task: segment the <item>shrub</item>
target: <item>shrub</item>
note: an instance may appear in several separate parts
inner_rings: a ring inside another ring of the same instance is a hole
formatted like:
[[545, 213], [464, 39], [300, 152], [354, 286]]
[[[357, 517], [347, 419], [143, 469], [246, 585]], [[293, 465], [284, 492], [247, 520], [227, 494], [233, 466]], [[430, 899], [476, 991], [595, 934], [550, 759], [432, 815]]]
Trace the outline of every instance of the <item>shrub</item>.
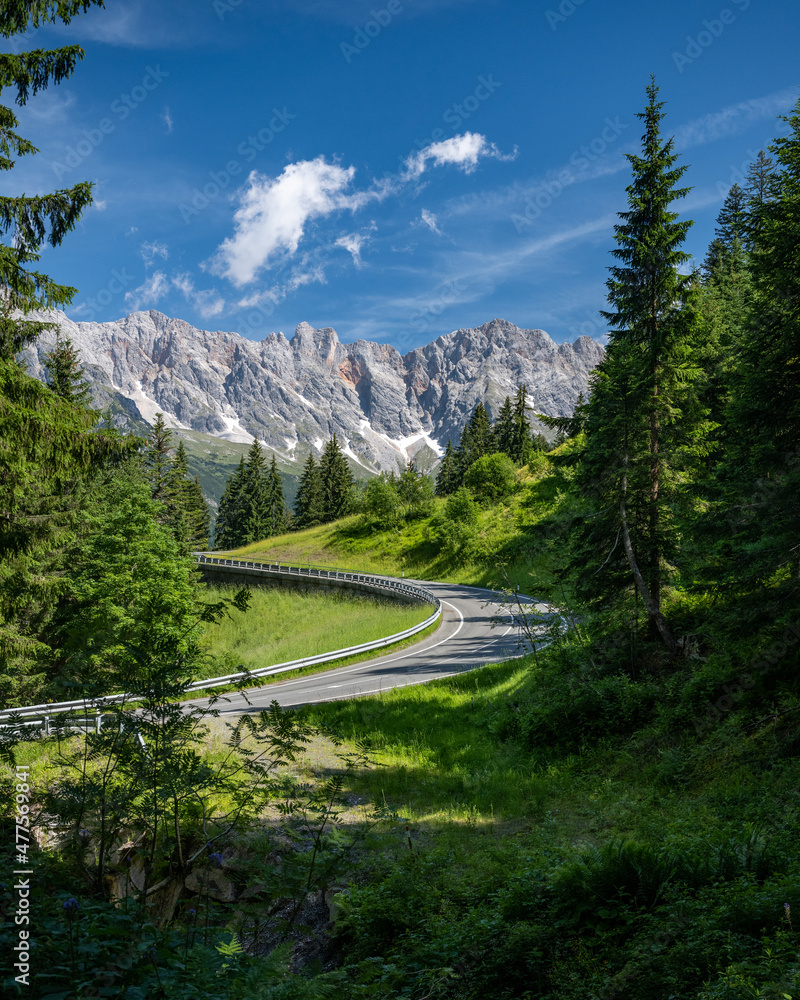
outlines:
[[482, 502], [492, 504], [511, 495], [519, 488], [514, 463], [508, 456], [502, 453], [485, 455], [475, 461], [466, 472], [463, 482]]

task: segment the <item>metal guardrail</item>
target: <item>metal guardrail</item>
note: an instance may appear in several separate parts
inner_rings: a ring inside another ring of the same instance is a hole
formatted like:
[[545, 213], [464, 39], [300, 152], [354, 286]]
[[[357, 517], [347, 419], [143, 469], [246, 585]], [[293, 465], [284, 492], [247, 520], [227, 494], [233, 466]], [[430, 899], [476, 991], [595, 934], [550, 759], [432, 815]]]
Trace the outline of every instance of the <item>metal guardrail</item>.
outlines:
[[[362, 583], [378, 591], [400, 593], [421, 603], [428, 603], [434, 605], [434, 612], [422, 622], [401, 632], [370, 642], [251, 671], [244, 671], [194, 682], [186, 688], [187, 693], [233, 684], [251, 678], [257, 678], [303, 668], [381, 648], [413, 636], [436, 622], [441, 615], [441, 603], [435, 595], [423, 588], [378, 576], [347, 571], [283, 566], [279, 564], [267, 564], [199, 555], [198, 565], [228, 567], [254, 574], [286, 575], [292, 578], [305, 577], [328, 579], [334, 586], [337, 581]], [[32, 722], [13, 722], [9, 725], [0, 725], [0, 729], [36, 725], [41, 719], [40, 730], [49, 726], [48, 716], [73, 711], [87, 711], [94, 708], [98, 712], [106, 705], [136, 701], [133, 695], [124, 693], [92, 699], [80, 699], [68, 702], [51, 703], [0, 710], [0, 719], [36, 717]]]

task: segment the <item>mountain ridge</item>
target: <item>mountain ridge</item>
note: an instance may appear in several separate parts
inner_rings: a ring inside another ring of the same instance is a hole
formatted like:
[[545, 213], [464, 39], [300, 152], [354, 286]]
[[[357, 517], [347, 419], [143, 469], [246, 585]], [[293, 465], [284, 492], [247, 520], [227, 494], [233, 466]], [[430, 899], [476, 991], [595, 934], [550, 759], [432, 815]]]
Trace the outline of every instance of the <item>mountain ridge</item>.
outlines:
[[[160, 410], [173, 427], [210, 434], [228, 441], [247, 442], [255, 435], [288, 461], [299, 461], [309, 448], [319, 451], [326, 439], [336, 432], [347, 455], [370, 471], [396, 468], [413, 456], [431, 462], [451, 439], [456, 442], [476, 403], [483, 402], [493, 416], [521, 382], [528, 384], [532, 419], [537, 411], [560, 416], [571, 415], [580, 392], [586, 394], [588, 375], [603, 356], [603, 346], [585, 336], [569, 344], [556, 345], [544, 330], [520, 328], [500, 318], [477, 327], [457, 329], [403, 355], [392, 345], [362, 340], [342, 344], [334, 328], [299, 323], [291, 339], [275, 331], [256, 343], [234, 332], [202, 330], [152, 309], [106, 323], [79, 323], [59, 313], [54, 316], [79, 351], [98, 407], [113, 404], [119, 423], [137, 419], [151, 424]], [[45, 335], [22, 354], [32, 375], [45, 378], [44, 355], [53, 348], [54, 334]]]

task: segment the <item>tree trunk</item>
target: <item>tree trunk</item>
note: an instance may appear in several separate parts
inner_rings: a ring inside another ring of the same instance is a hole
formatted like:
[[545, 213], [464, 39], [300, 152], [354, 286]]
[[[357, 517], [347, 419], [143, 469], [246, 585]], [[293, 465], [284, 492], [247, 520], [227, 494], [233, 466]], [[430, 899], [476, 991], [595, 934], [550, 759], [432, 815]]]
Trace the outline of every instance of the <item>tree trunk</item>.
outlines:
[[661, 637], [665, 647], [672, 657], [677, 653], [677, 645], [670, 629], [658, 605], [654, 602], [636, 561], [630, 539], [624, 502], [620, 504], [621, 522], [623, 542], [630, 567], [638, 590], [648, 611], [649, 621]]

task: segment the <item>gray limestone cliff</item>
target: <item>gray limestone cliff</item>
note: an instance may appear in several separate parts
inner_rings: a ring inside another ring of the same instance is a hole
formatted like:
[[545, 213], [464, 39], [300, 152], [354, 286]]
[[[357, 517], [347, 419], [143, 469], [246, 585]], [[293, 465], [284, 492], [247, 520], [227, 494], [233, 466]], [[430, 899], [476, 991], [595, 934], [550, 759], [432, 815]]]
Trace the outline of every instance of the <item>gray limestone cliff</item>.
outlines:
[[[300, 323], [291, 339], [274, 332], [258, 343], [233, 332], [206, 332], [152, 310], [107, 323], [77, 323], [59, 314], [58, 321], [78, 349], [91, 384], [96, 406], [116, 400], [117, 412], [152, 424], [157, 410], [165, 413], [168, 423], [234, 441], [250, 441], [253, 434], [289, 460], [300, 460], [309, 447], [317, 450], [335, 432], [350, 456], [369, 469], [395, 469], [413, 455], [440, 453], [449, 438], [456, 442], [475, 405], [481, 400], [494, 416], [507, 395], [512, 396], [521, 382], [528, 385], [531, 414], [571, 415], [580, 392], [586, 395], [588, 375], [603, 357], [603, 347], [588, 337], [557, 346], [543, 330], [524, 330], [500, 318], [475, 329], [459, 329], [403, 356], [392, 346], [364, 341], [341, 344], [334, 330]], [[44, 379], [42, 356], [52, 349], [53, 335], [46, 335], [23, 355], [31, 374]]]

